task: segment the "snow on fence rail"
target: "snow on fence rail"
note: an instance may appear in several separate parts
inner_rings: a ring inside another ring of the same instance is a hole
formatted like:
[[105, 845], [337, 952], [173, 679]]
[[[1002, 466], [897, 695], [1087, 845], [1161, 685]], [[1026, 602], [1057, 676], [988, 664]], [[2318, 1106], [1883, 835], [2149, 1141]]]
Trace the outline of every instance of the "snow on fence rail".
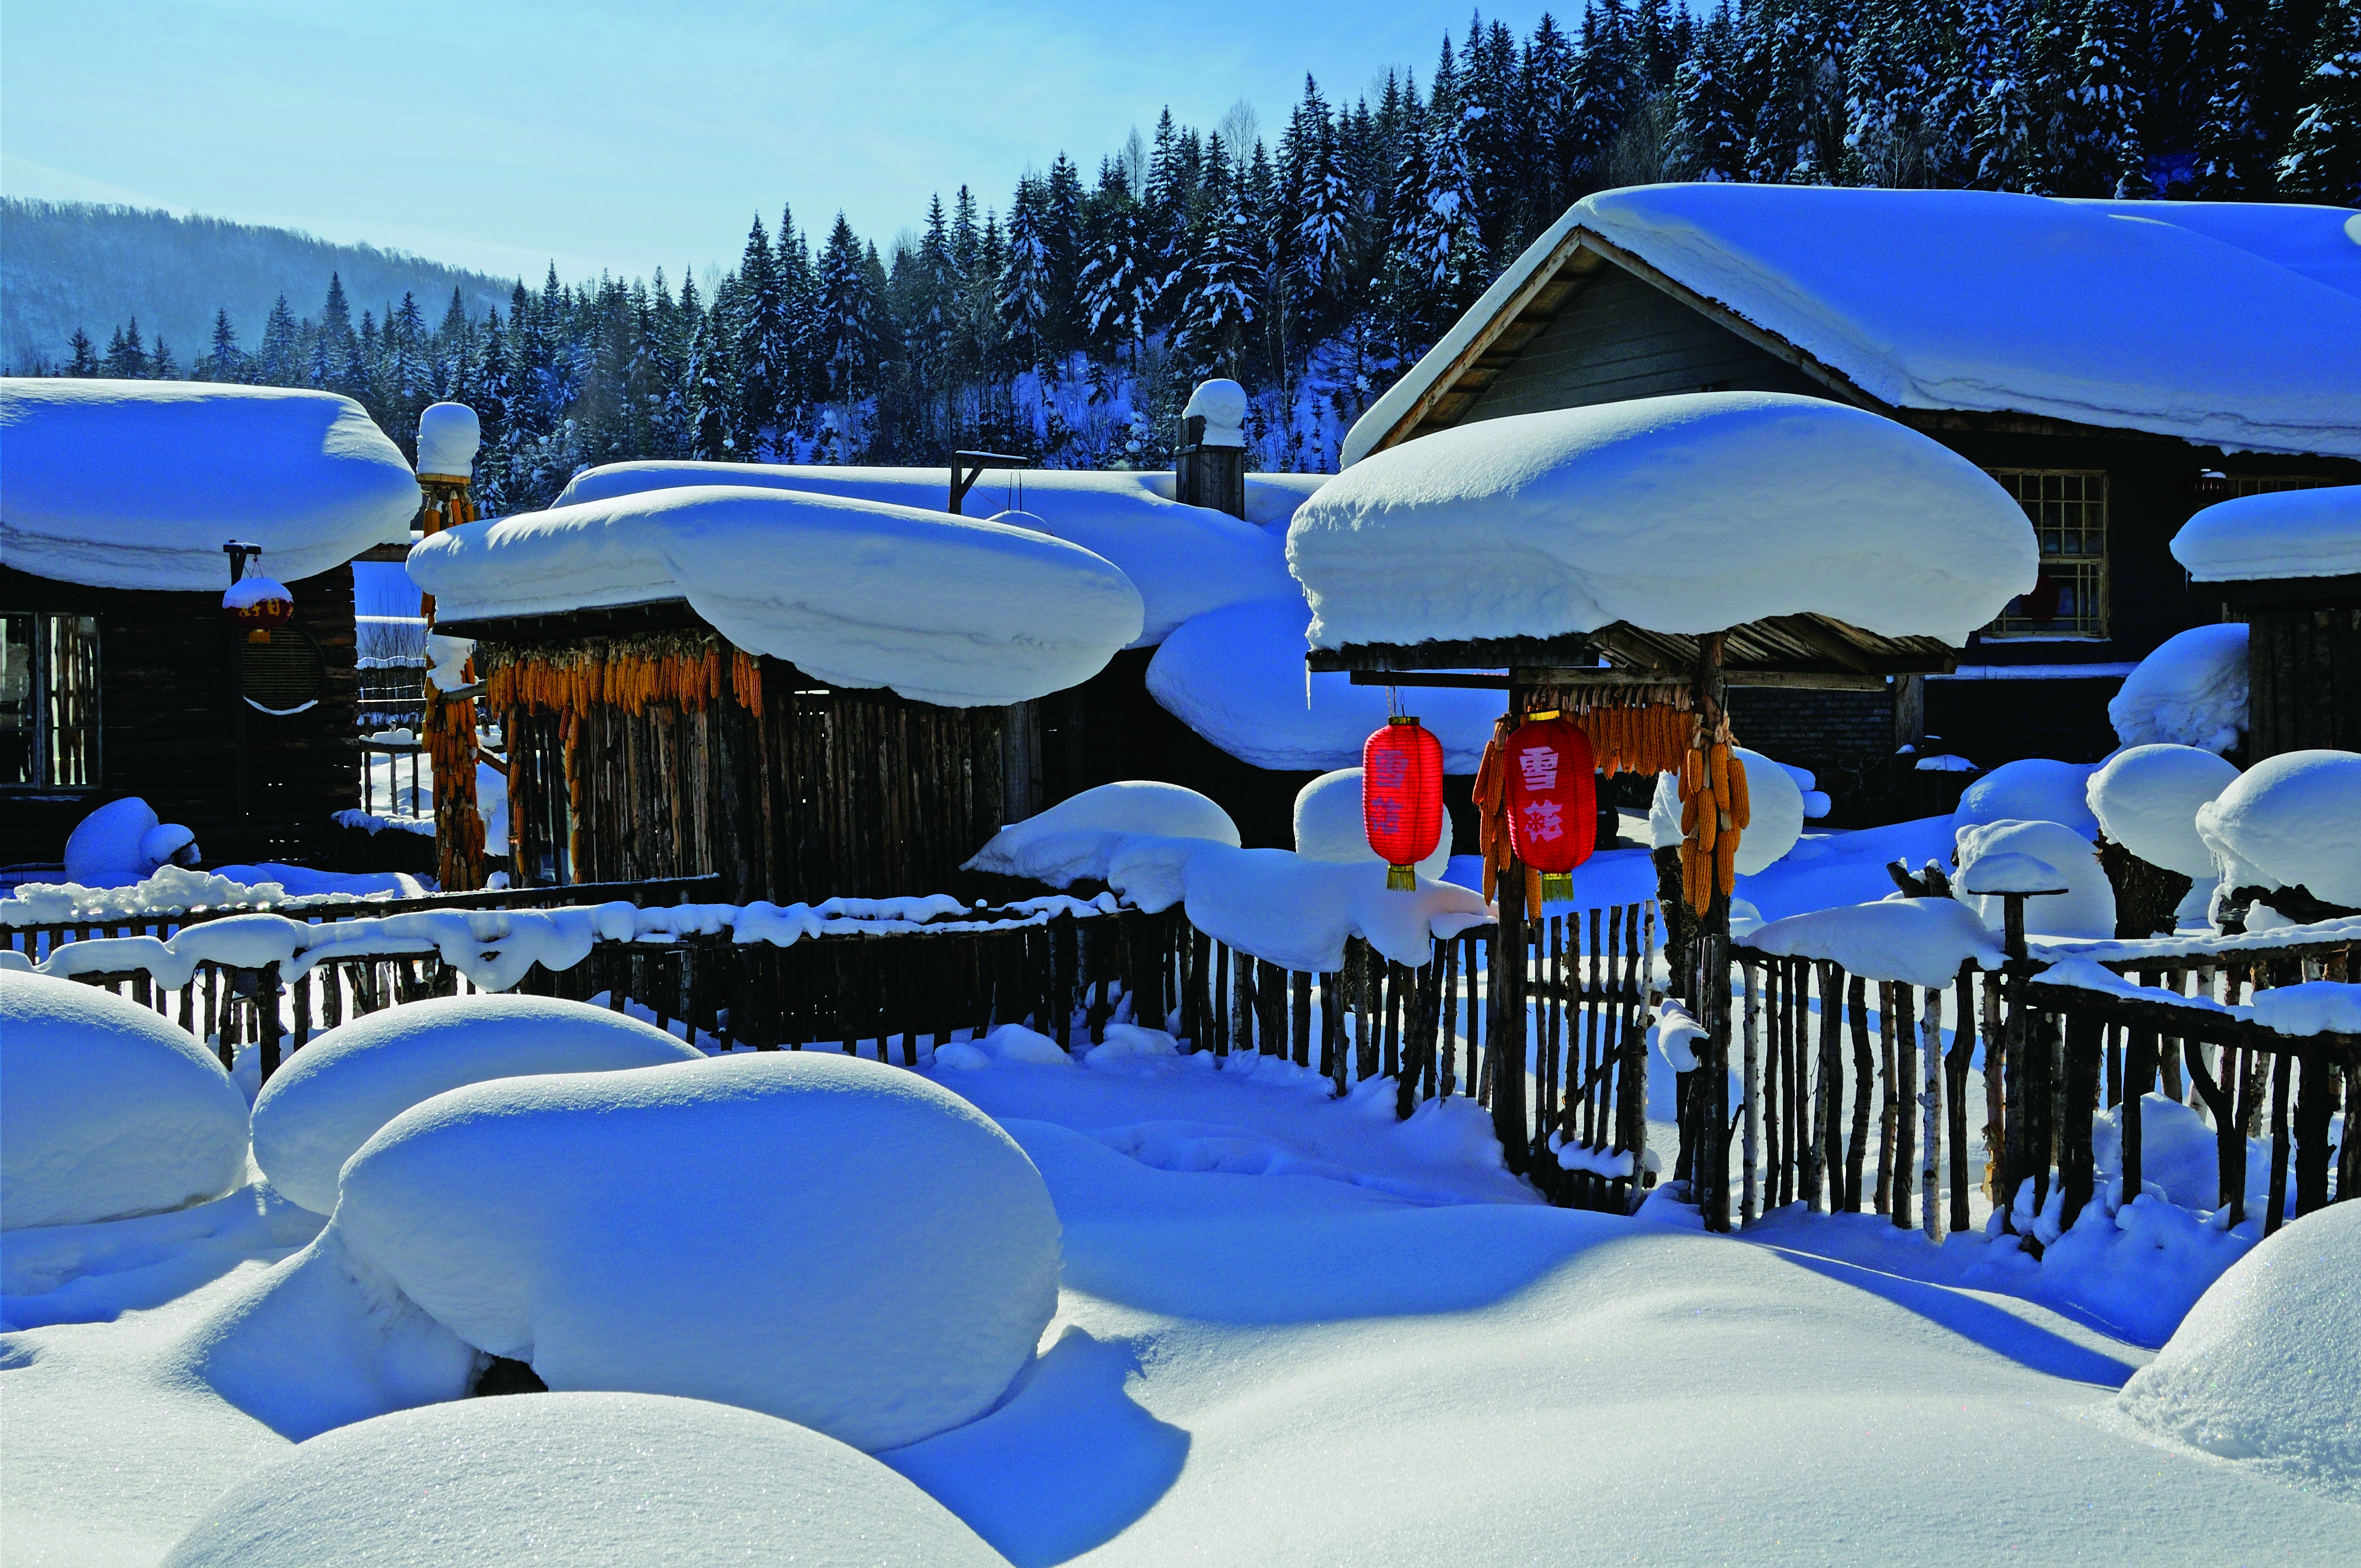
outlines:
[[[2257, 1016], [2254, 993], [2348, 976], [2361, 922], [2339, 921], [2237, 938], [2207, 938], [2040, 946], [2020, 959], [1967, 953], [1948, 983], [1927, 984], [1924, 951], [1881, 950], [1832, 929], [1808, 932], [1798, 921], [1763, 929], [1775, 951], [1742, 941], [1731, 952], [1741, 998], [1738, 1126], [1706, 1128], [1684, 1094], [1679, 1175], [1719, 1157], [1725, 1178], [1735, 1135], [1742, 1223], [1788, 1202], [1859, 1212], [1865, 1201], [1903, 1228], [1966, 1229], [1974, 1185], [2020, 1229], [2047, 1223], [2070, 1229], [2097, 1188], [2093, 1119], [2102, 1106], [2116, 1112], [2124, 1191], [2142, 1190], [2141, 1098], [2151, 1091], [2205, 1108], [2215, 1126], [2219, 1201], [2233, 1226], [2246, 1219], [2247, 1139], [2270, 1128], [2271, 1163], [2264, 1230], [2361, 1191], [2361, 1150], [2328, 1141], [2335, 1113], [2361, 1126], [2361, 1037], [2289, 1016]], [[1979, 1184], [1966, 1091], [1978, 1042], [1985, 1065]], [[1879, 1159], [1873, 1176], [1864, 1169], [1874, 1119]], [[1955, 1032], [1948, 1052], [1941, 1045], [1946, 1003]], [[1876, 1046], [1867, 1001], [1876, 984]], [[1909, 900], [1869, 908], [1907, 911]]]

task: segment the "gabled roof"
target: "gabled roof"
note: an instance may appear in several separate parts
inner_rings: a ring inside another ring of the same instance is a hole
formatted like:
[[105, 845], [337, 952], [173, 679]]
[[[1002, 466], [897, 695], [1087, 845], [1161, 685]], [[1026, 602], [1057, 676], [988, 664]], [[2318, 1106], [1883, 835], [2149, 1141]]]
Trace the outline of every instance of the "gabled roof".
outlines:
[[2355, 243], [2341, 209], [2251, 206], [2165, 223], [2141, 214], [2151, 203], [2082, 203], [1996, 192], [1697, 184], [1634, 187], [1584, 198], [1528, 248], [1427, 356], [1366, 412], [1345, 439], [1344, 463], [1455, 422], [1468, 402], [1609, 266], [1633, 273], [1862, 407], [1900, 415], [1920, 410], [2018, 415], [2093, 428], [2142, 432], [2229, 449], [2361, 457], [2361, 300], [2325, 280], [2348, 277], [2337, 244]]

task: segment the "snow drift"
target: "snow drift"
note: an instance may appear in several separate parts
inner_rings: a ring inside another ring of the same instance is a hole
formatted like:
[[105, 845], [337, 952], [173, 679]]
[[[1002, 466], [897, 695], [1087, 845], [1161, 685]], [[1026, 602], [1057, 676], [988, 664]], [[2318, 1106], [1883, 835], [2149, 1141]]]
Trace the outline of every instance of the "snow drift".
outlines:
[[2169, 638], [2136, 665], [2107, 706], [2110, 723], [2125, 746], [2163, 743], [2202, 747], [2219, 753], [2235, 748], [2248, 722], [2248, 629], [2245, 623], [2226, 622], [2191, 628]]
[[146, 1008], [93, 986], [0, 970], [0, 1229], [84, 1223], [176, 1209], [214, 1199], [236, 1187], [246, 1173], [246, 1100], [222, 1068], [194, 1039]]
[[2215, 857], [2225, 888], [2245, 885], [2301, 886], [2322, 901], [2347, 907], [2361, 907], [2361, 753], [2315, 750], [2283, 753], [2258, 762], [2196, 812], [2196, 830]]
[[1138, 833], [1174, 838], [1206, 839], [1235, 847], [1242, 841], [1233, 819], [1211, 798], [1180, 785], [1155, 781], [1120, 781], [1085, 790], [1003, 829], [969, 860], [961, 869], [1028, 878], [1062, 889], [1080, 880], [1106, 880], [1109, 856], [1124, 836]]
[[[1247, 476], [1247, 520], [1175, 502], [1171, 473], [986, 470], [962, 502], [970, 517], [1019, 512], [1023, 526], [1079, 545], [1115, 563], [1137, 586], [1145, 604], [1145, 621], [1134, 646], [1152, 646], [1189, 619], [1231, 603], [1292, 593], [1280, 541], [1259, 523], [1284, 523], [1323, 476]], [[601, 466], [575, 476], [556, 501], [558, 507], [679, 487], [718, 484], [796, 490], [909, 507], [940, 515], [949, 495], [943, 468], [718, 464], [680, 461], [644, 461]]]
[[2196, 830], [2197, 810], [2219, 795], [2239, 777], [2237, 768], [2211, 751], [2186, 745], [2136, 745], [2115, 753], [2089, 776], [2087, 804], [2105, 837], [2147, 862], [2207, 883], [2216, 875], [2212, 856]]
[[1625, 620], [1664, 632], [1708, 632], [1765, 617], [1816, 611], [1878, 634], [1934, 636], [1957, 645], [2036, 581], [2038, 554], [2024, 511], [1982, 470], [1925, 436], [1869, 411], [1795, 395], [1729, 392], [1664, 397], [1480, 421], [1432, 433], [1359, 461], [1300, 508], [1288, 532], [1289, 562], [1316, 611], [1310, 636], [1316, 646], [1580, 633]]
[[[1353, 864], [1381, 861], [1368, 843], [1363, 803], [1363, 769], [1354, 766], [1327, 773], [1305, 784], [1296, 796], [1291, 817], [1295, 852], [1307, 860]], [[1437, 850], [1415, 867], [1418, 875], [1432, 882], [1443, 878], [1455, 849], [1450, 815], [1444, 811]]]
[[2285, 1227], [2234, 1264], [2200, 1299], [2153, 1363], [2135, 1374], [2118, 1396], [2119, 1407], [2145, 1426], [2224, 1458], [2244, 1461], [2294, 1486], [2361, 1504], [2361, 1354], [2355, 1354], [2355, 1281], [2361, 1278], [2361, 1206], [2339, 1203]]
[[2361, 486], [2347, 485], [2252, 495], [2208, 506], [2191, 518], [2171, 541], [2171, 552], [2195, 580], [2208, 582], [2361, 575]]
[[192, 831], [183, 825], [160, 823], [156, 813], [142, 797], [127, 796], [101, 805], [82, 818], [71, 832], [63, 851], [63, 866], [68, 883], [92, 888], [117, 888], [141, 883], [164, 866], [192, 865], [201, 854]]
[[15, 568], [46, 577], [102, 587], [219, 592], [228, 585], [224, 542], [236, 539], [263, 546], [262, 567], [290, 582], [338, 566], [379, 542], [404, 541], [421, 493], [408, 463], [357, 401], [333, 393], [298, 389], [168, 381], [12, 378], [0, 380], [0, 444], [7, 453], [0, 484], [0, 552]]
[[252, 1109], [254, 1158], [277, 1191], [306, 1210], [327, 1215], [336, 1205], [338, 1175], [347, 1158], [382, 1125], [412, 1105], [467, 1084], [508, 1077], [614, 1070], [706, 1059], [694, 1047], [628, 1015], [555, 998], [485, 994], [424, 1000], [364, 1015], [316, 1036], [265, 1084]]
[[[1290, 590], [1284, 597], [1238, 604], [1195, 618], [1167, 638], [1148, 665], [1145, 683], [1150, 695], [1199, 735], [1253, 766], [1281, 771], [1325, 771], [1357, 763], [1370, 732], [1384, 726], [1390, 711], [1384, 687], [1353, 685], [1345, 674], [1306, 674], [1308, 607], [1301, 594]], [[1474, 774], [1504, 702], [1497, 692], [1428, 687], [1406, 696], [1404, 703], [1442, 742], [1446, 773]]]
[[447, 530], [421, 543], [409, 556], [408, 572], [451, 621], [684, 598], [737, 648], [789, 661], [813, 677], [841, 686], [890, 688], [909, 698], [955, 707], [1011, 705], [1081, 683], [1141, 634], [1140, 593], [1118, 567], [1087, 550], [1028, 531], [877, 502], [734, 485], [653, 490]]
[[1983, 825], [2010, 820], [2051, 822], [2064, 825], [2085, 839], [2094, 839], [2100, 828], [2089, 800], [2089, 783], [2096, 766], [2035, 758], [2003, 764], [1964, 789], [1953, 816], [1956, 825]]
[[2004, 899], [1997, 894], [1978, 895], [1965, 892], [1979, 860], [1988, 855], [2019, 855], [2045, 863], [2061, 875], [2065, 893], [2025, 900], [2025, 929], [2028, 935], [2112, 938], [2116, 925], [2114, 887], [2098, 861], [2094, 844], [2071, 828], [2054, 821], [2003, 820], [1982, 824], [1963, 823], [1956, 828], [1958, 873], [1953, 879], [1957, 895], [1989, 930], [2001, 931], [2004, 923]]
[[1060, 1225], [1038, 1172], [1004, 1132], [967, 1103], [917, 1075], [845, 1056], [752, 1052], [681, 1066], [495, 1080], [454, 1091], [408, 1110], [379, 1131], [346, 1166], [334, 1231], [434, 1317], [481, 1351], [529, 1361], [551, 1389], [620, 1389], [712, 1398], [781, 1416], [869, 1451], [914, 1442], [982, 1415], [1029, 1360], [1057, 1302]]
[[377, 1419], [324, 1434], [258, 1468], [224, 1494], [166, 1555], [166, 1568], [314, 1568], [329, 1546], [335, 1560], [386, 1568], [503, 1567], [529, 1563], [570, 1568], [678, 1562], [791, 1561], [801, 1568], [869, 1568], [885, 1563], [980, 1568], [1005, 1563], [956, 1518], [897, 1473], [838, 1442], [774, 1418], [706, 1401], [629, 1393], [574, 1393], [458, 1401]]

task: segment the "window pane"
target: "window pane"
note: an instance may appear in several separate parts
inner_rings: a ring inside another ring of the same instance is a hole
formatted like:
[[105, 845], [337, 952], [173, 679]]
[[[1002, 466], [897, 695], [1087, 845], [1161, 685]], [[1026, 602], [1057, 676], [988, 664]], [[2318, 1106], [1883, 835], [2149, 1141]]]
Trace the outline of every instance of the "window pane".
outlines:
[[28, 784], [35, 782], [34, 617], [29, 614], [8, 614], [0, 618], [0, 784]]
[[2018, 500], [2033, 527], [2041, 560], [2041, 583], [2035, 592], [2013, 601], [1986, 630], [1988, 636], [2105, 636], [2106, 475], [2096, 471], [1991, 470], [1993, 477]]
[[87, 787], [99, 783], [98, 635], [96, 620], [90, 617], [53, 616], [42, 618], [49, 641], [47, 663], [48, 741], [44, 784], [55, 787]]

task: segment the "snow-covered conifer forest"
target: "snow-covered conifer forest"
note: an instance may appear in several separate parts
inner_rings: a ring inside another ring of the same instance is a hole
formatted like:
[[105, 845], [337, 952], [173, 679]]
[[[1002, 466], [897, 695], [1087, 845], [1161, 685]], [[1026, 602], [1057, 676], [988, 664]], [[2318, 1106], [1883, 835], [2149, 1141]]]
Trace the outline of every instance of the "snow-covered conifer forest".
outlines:
[[143, 341], [136, 319], [58, 345], [51, 368], [74, 376], [176, 377], [332, 389], [354, 396], [406, 448], [421, 408], [441, 398], [468, 402], [486, 422], [478, 494], [494, 511], [544, 505], [582, 466], [638, 457], [885, 464], [937, 461], [956, 446], [1024, 455], [1049, 467], [1165, 466], [1180, 403], [1202, 375], [1235, 376], [1252, 392], [1251, 466], [1272, 471], [1333, 471], [1342, 432], [1571, 201], [1597, 189], [1672, 180], [1988, 189], [2072, 196], [2352, 202], [2361, 189], [2361, 8], [2352, 0], [1752, 0], [1690, 9], [1667, 0], [1588, 0], [1569, 24], [1544, 16], [1525, 37], [1477, 15], [1433, 63], [1345, 100], [1307, 74], [1302, 98], [1274, 126], [1243, 104], [1211, 128], [1159, 121], [1095, 160], [1058, 150], [1003, 201], [964, 188], [932, 197], [898, 235], [874, 236], [790, 207], [754, 215], [739, 264], [720, 276], [517, 283], [509, 307], [474, 315], [458, 300], [357, 301], [333, 278], [314, 314], [283, 297], [260, 323], [219, 313], [209, 343]]

